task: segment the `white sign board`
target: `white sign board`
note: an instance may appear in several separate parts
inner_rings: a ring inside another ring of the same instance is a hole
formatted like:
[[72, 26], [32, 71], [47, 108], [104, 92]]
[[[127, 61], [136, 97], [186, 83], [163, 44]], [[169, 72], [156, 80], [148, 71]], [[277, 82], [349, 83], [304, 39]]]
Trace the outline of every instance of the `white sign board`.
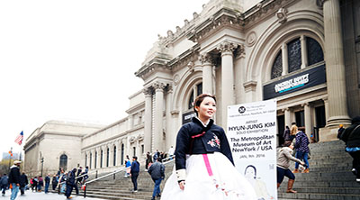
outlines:
[[276, 172], [276, 132], [277, 128], [276, 123], [276, 99], [265, 101], [245, 104], [229, 106], [228, 109], [227, 135], [230, 145], [235, 165], [239, 172], [243, 174], [253, 186], [259, 199], [269, 200], [272, 199], [277, 199]]

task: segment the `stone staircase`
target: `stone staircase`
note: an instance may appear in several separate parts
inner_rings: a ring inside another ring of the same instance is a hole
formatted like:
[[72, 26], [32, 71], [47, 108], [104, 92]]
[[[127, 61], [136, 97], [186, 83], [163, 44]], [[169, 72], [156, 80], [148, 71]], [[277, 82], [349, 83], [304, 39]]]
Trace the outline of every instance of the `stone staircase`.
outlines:
[[[306, 199], [319, 200], [360, 200], [360, 184], [355, 182], [355, 176], [351, 173], [352, 163], [352, 158], [344, 150], [345, 147], [342, 141], [327, 142], [310, 144], [311, 153], [310, 166], [310, 173], [298, 173], [295, 180], [294, 189], [298, 191], [297, 195], [285, 193], [288, 179], [285, 179], [278, 191], [278, 200]], [[151, 199], [154, 184], [147, 172], [141, 170], [138, 180], [138, 187], [139, 189], [137, 193], [131, 193], [133, 186], [130, 178], [123, 177], [124, 172], [117, 173], [115, 179], [112, 177], [92, 183], [87, 186], [87, 196], [105, 199], [124, 200], [128, 200]], [[166, 179], [170, 176], [173, 170], [174, 162], [171, 162], [166, 165]], [[166, 180], [161, 182], [161, 191], [165, 184]], [[295, 169], [293, 162], [291, 170]]]
[[[324, 200], [360, 200], [360, 184], [355, 182], [355, 176], [351, 173], [352, 163], [352, 159], [350, 155], [344, 151], [345, 147], [344, 142], [340, 141], [333, 141], [329, 142], [317, 143], [310, 144], [311, 154], [311, 158], [309, 161], [310, 169], [310, 173], [301, 173], [295, 174], [296, 177], [294, 185], [294, 189], [299, 193], [295, 194], [290, 194], [286, 193], [287, 181], [288, 179], [285, 177], [284, 181], [279, 189], [278, 194], [279, 200], [301, 199]], [[292, 171], [294, 168], [294, 164], [292, 164]]]
[[[132, 193], [133, 185], [130, 177], [126, 178], [124, 176], [124, 172], [117, 173], [114, 180], [113, 176], [112, 176], [100, 181], [95, 182], [88, 185], [86, 189], [86, 196], [89, 197], [118, 200], [128, 200], [151, 199], [154, 186], [154, 183], [151, 178], [147, 171], [141, 171], [138, 178], [138, 193]], [[166, 179], [170, 176], [173, 170], [174, 162], [169, 162], [171, 163], [166, 164], [165, 171], [165, 175]], [[161, 183], [161, 191], [165, 184], [166, 180]], [[83, 196], [83, 191], [81, 191], [79, 195]], [[73, 191], [73, 195], [75, 194]]]

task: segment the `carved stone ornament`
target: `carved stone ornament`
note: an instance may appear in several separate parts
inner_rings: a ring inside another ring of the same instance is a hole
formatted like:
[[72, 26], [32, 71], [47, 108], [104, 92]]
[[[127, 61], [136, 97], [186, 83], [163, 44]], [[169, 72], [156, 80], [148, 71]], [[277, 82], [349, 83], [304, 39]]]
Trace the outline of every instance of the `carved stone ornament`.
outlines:
[[134, 136], [129, 139], [130, 143], [134, 143], [136, 140], [136, 138]]
[[222, 53], [230, 53], [228, 52], [232, 53], [237, 47], [239, 45], [232, 42], [226, 41], [224, 41], [218, 45], [217, 50], [218, 50]]
[[248, 47], [252, 47], [256, 42], [257, 40], [257, 36], [255, 32], [253, 31], [251, 32], [250, 32], [246, 38], [246, 44]]
[[286, 8], [280, 8], [276, 13], [276, 17], [278, 18], [278, 22], [282, 24], [286, 22], [287, 20], [287, 14], [288, 12]]
[[203, 64], [207, 63], [211, 63], [212, 61], [212, 56], [208, 53], [204, 53], [203, 55], [202, 53], [199, 57], [200, 62]]
[[155, 90], [164, 90], [166, 86], [164, 83], [160, 82], [154, 82], [156, 83], [152, 83], [154, 84], [152, 85]]
[[176, 86], [178, 84], [180, 80], [180, 76], [177, 74], [176, 74], [173, 79]]
[[238, 58], [244, 58], [245, 56], [245, 45], [241, 44], [239, 44], [239, 46], [236, 51], [235, 53], [235, 57]]
[[144, 88], [143, 91], [144, 95], [151, 95], [152, 93], [152, 91], [150, 87], [146, 87], [148, 88]]
[[323, 5], [326, 0], [316, 0], [316, 4], [320, 10], [321, 9], [323, 8]]

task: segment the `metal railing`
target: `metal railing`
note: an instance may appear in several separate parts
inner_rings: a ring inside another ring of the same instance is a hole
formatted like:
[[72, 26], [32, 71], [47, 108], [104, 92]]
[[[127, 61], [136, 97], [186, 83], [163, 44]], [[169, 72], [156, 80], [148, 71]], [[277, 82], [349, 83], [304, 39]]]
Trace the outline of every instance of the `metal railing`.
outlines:
[[[113, 175], [114, 177], [113, 179], [115, 179], [115, 173], [116, 174], [120, 172], [124, 172], [126, 171], [126, 167], [123, 167], [119, 169], [107, 174], [96, 178], [83, 183], [82, 187], [80, 188], [84, 190], [84, 198], [86, 198], [86, 189], [88, 184], [92, 183], [105, 178], [109, 177]], [[175, 160], [175, 156], [171, 157], [170, 157], [162, 159], [162, 163], [165, 165], [167, 165], [169, 163], [173, 162]]]

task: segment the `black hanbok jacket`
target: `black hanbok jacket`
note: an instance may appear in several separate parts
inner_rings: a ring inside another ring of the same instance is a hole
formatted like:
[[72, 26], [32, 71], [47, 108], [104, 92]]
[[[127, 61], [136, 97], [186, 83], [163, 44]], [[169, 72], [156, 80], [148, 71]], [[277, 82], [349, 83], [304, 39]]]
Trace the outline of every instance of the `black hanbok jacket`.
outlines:
[[203, 124], [197, 117], [193, 117], [192, 122], [187, 123], [182, 126], [177, 135], [175, 153], [175, 158], [176, 170], [178, 181], [185, 180], [186, 175], [185, 171], [186, 167], [186, 154], [207, 154], [216, 152], [220, 152], [223, 154], [234, 164], [230, 147], [226, 136], [224, 131], [222, 127], [215, 125], [211, 118], [209, 122], [206, 127]]

